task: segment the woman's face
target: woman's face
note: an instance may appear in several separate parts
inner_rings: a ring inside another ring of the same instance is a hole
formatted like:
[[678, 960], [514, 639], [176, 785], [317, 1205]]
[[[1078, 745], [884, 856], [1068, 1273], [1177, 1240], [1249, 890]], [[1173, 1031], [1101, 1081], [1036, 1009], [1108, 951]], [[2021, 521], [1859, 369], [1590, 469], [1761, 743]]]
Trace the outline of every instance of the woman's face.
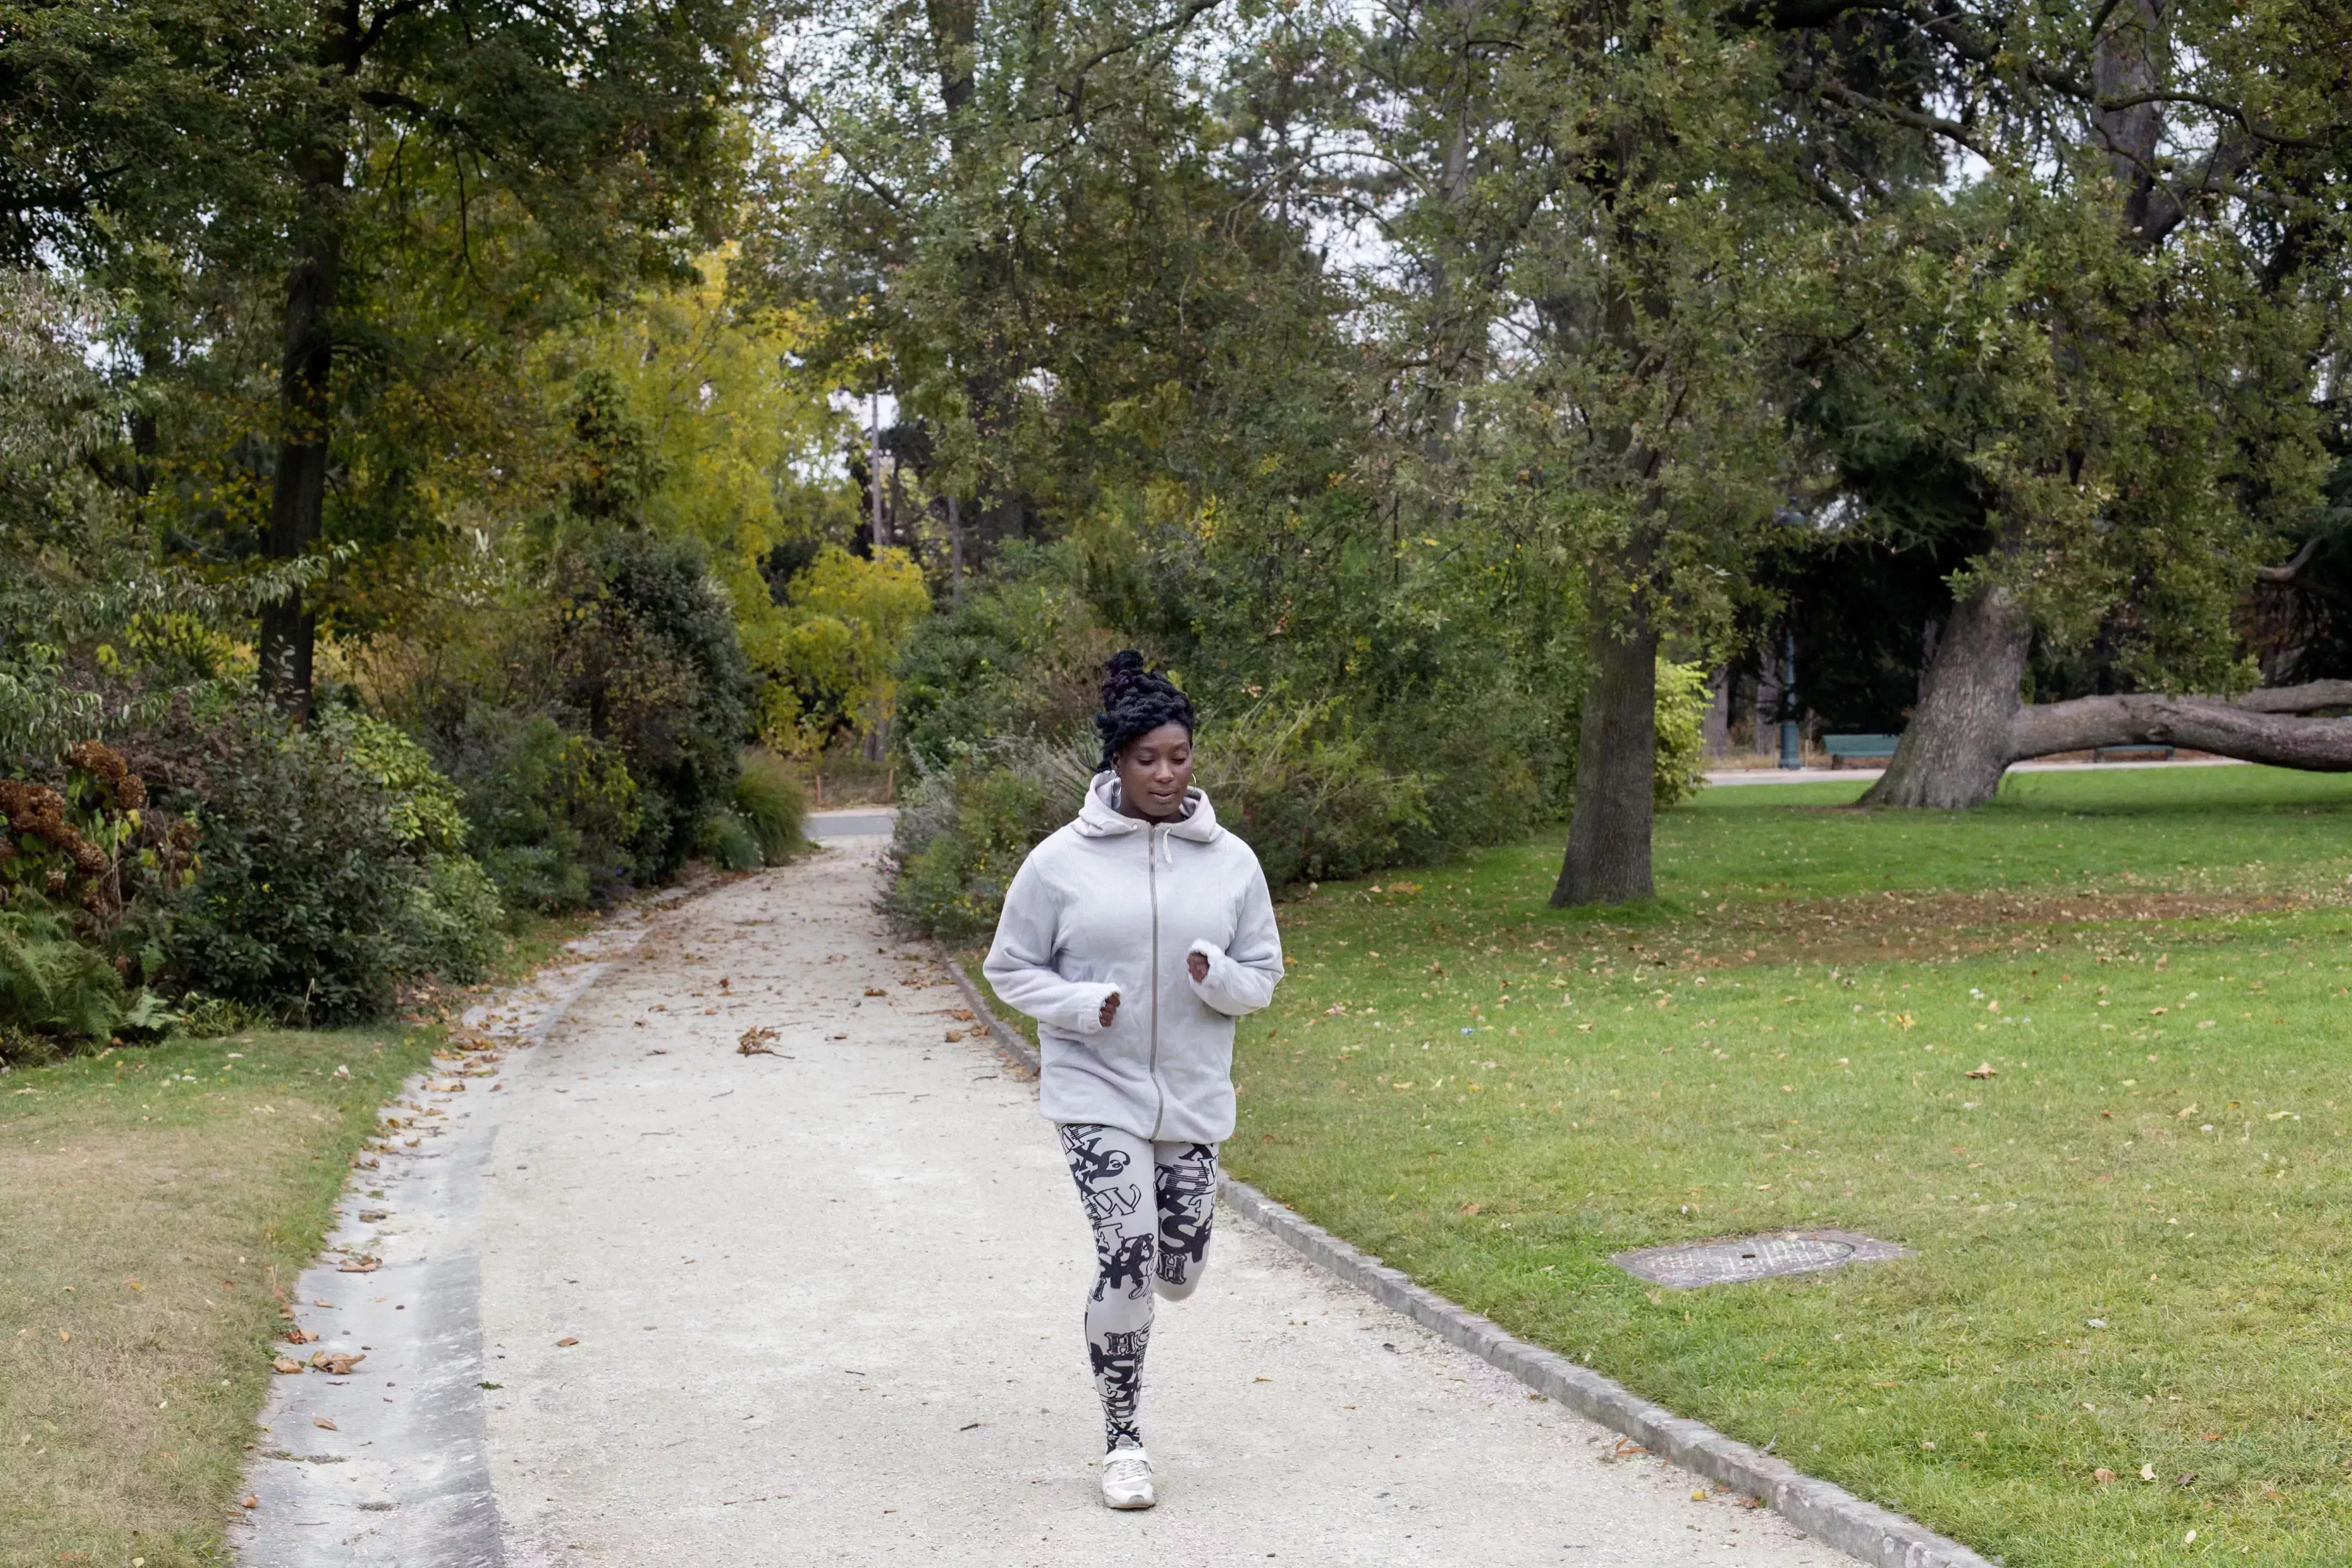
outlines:
[[1131, 741], [1118, 755], [1117, 769], [1123, 803], [1129, 814], [1157, 821], [1171, 821], [1180, 816], [1193, 775], [1192, 734], [1181, 725], [1170, 721]]

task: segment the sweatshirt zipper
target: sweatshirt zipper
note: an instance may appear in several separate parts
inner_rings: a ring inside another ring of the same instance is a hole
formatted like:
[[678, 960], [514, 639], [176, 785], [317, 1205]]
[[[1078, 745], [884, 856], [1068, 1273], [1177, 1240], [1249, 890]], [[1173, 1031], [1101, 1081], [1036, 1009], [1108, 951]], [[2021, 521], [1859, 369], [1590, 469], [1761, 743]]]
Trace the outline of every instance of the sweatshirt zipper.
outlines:
[[1159, 975], [1160, 917], [1157, 895], [1158, 826], [1147, 827], [1147, 864], [1151, 911], [1151, 937], [1150, 1039], [1149, 1068], [1157, 1100], [1152, 1139], [1158, 1141], [1164, 1118], [1165, 1093], [1157, 1073], [1160, 985]]

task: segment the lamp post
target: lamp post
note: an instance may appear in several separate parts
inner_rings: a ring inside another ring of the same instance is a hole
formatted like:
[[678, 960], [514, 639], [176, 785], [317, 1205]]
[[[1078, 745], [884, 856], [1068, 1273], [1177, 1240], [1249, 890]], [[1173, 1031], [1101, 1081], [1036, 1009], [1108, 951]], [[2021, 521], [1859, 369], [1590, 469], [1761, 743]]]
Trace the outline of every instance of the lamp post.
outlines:
[[[1802, 765], [1801, 723], [1801, 710], [1797, 704], [1795, 645], [1792, 616], [1785, 628], [1781, 678], [1779, 767], [1783, 770], [1800, 770]], [[1804, 511], [1793, 505], [1786, 505], [1774, 513], [1774, 522], [1787, 528], [1804, 528], [1809, 521]]]
[[1784, 632], [1781, 701], [1782, 717], [1780, 726], [1780, 767], [1784, 770], [1797, 770], [1802, 767], [1801, 729], [1796, 696], [1794, 636], [1791, 626]]

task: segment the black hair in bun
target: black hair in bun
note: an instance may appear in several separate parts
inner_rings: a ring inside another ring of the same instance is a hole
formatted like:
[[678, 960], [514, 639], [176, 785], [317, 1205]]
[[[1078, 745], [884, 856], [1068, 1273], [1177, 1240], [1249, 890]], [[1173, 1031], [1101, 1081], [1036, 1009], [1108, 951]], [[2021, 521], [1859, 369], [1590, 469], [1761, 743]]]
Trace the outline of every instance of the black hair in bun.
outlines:
[[1119, 752], [1132, 741], [1167, 723], [1180, 724], [1190, 735], [1196, 728], [1195, 712], [1190, 699], [1165, 677], [1148, 668], [1141, 655], [1131, 648], [1117, 654], [1105, 665], [1101, 693], [1103, 708], [1093, 720], [1103, 744], [1099, 769], [1114, 768]]

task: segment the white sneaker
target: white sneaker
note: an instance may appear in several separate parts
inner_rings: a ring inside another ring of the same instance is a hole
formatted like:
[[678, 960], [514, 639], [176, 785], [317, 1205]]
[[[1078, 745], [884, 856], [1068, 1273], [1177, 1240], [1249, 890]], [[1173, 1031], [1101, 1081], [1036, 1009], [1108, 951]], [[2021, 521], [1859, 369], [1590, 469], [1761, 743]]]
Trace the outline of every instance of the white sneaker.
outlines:
[[1114, 1448], [1105, 1456], [1100, 1487], [1106, 1505], [1113, 1510], [1143, 1510], [1156, 1506], [1151, 1461], [1140, 1447]]

